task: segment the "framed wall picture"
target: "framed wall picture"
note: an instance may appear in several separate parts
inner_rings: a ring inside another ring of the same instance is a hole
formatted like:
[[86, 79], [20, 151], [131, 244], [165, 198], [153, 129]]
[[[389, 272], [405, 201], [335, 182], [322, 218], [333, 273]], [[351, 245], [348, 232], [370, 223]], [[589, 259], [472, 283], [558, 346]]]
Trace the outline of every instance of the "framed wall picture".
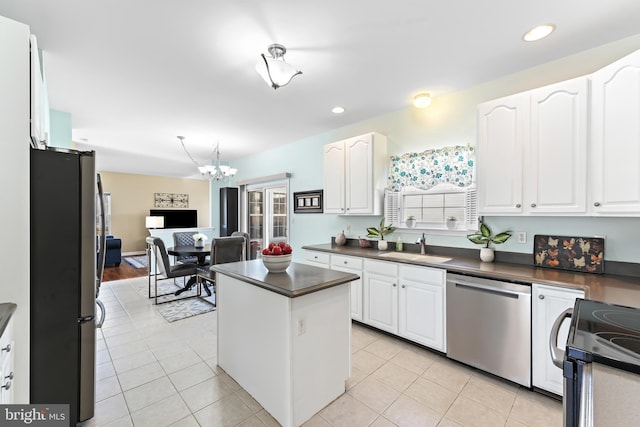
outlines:
[[294, 191], [293, 198], [294, 213], [323, 213], [323, 190], [313, 190], [315, 191], [295, 192]]
[[184, 208], [188, 208], [189, 204], [189, 198], [188, 194], [172, 193], [154, 193], [154, 207], [163, 207]]

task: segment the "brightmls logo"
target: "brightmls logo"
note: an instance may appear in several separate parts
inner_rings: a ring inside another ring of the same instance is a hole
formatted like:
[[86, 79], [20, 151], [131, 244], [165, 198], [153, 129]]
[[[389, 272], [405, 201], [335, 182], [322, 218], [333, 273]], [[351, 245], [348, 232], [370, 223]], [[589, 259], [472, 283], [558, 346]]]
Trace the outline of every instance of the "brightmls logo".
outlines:
[[70, 425], [69, 420], [69, 404], [52, 404], [50, 405], [0, 405], [0, 427], [26, 426], [49, 427], [66, 427]]

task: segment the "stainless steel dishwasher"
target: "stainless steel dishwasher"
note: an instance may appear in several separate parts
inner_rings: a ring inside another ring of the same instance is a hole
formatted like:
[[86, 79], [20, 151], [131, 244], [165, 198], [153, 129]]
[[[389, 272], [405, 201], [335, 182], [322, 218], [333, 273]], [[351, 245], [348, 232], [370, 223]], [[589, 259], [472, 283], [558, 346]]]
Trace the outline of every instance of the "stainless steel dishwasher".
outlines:
[[447, 314], [447, 356], [451, 358], [525, 386], [531, 387], [531, 288], [529, 284], [507, 282], [454, 274], [447, 274], [446, 302]]

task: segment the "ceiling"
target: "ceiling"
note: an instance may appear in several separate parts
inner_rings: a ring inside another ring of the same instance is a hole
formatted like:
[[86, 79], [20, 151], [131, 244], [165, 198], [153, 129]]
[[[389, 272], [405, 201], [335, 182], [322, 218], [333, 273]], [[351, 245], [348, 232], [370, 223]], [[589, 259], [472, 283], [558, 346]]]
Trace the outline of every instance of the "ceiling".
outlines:
[[[424, 90], [437, 97], [638, 33], [640, 2], [636, 0], [540, 0], [525, 2], [509, 0], [454, 0], [447, 2], [422, 0], [382, 1], [360, 0], [232, 0], [108, 0], [0, 0], [0, 15], [28, 24], [43, 53], [51, 109], [71, 113], [74, 140], [80, 149], [96, 149], [99, 170], [194, 178], [200, 176], [180, 146], [176, 135], [185, 135], [185, 144], [197, 162], [207, 163], [218, 140], [223, 162], [238, 158], [409, 106], [412, 96]], [[288, 85], [274, 91], [257, 75], [254, 65], [272, 42], [287, 46], [286, 60], [304, 72]], [[523, 32], [540, 23], [554, 23], [558, 29], [548, 38], [535, 43], [522, 42]], [[329, 110], [339, 104], [347, 111], [337, 116]]]

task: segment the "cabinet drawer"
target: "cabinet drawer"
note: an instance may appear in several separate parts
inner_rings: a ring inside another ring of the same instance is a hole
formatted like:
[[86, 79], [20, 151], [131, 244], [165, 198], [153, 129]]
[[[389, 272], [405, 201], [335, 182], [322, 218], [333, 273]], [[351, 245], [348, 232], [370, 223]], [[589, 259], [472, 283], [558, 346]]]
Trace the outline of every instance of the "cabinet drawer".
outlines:
[[382, 275], [396, 277], [398, 273], [398, 268], [397, 264], [392, 262], [378, 261], [368, 259], [364, 259], [364, 268], [365, 272], [369, 273], [373, 273]]
[[331, 266], [346, 268], [357, 270], [362, 270], [363, 263], [363, 259], [348, 256], [334, 255], [331, 258]]
[[427, 267], [418, 267], [403, 265], [399, 267], [400, 278], [415, 281], [419, 283], [442, 284], [444, 287], [445, 281], [446, 270]]
[[330, 262], [331, 255], [328, 253], [313, 251], [305, 251], [305, 259], [312, 262], [324, 264], [328, 266], [329, 266]]

